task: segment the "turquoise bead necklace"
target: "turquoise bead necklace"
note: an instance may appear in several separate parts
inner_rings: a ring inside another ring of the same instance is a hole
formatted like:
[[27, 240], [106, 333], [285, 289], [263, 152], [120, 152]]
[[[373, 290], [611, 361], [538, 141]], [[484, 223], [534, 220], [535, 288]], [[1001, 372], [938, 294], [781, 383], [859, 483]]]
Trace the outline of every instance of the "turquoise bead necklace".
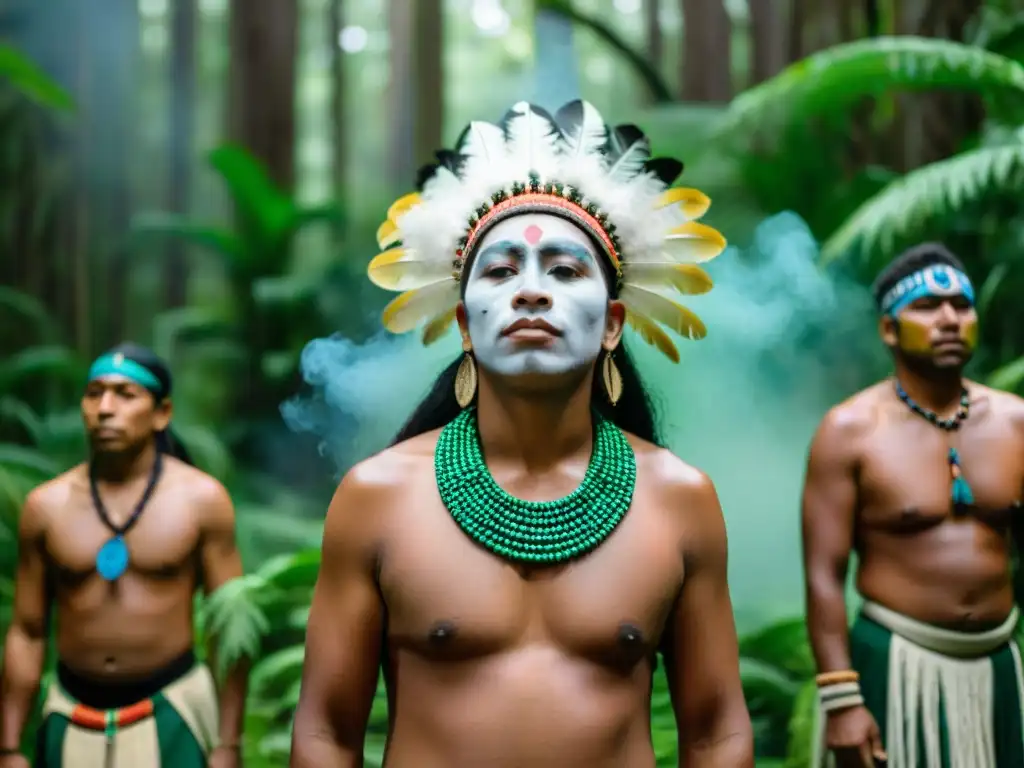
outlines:
[[[962, 424], [969, 417], [970, 401], [969, 394], [966, 388], [962, 388], [959, 406], [955, 415], [948, 419], [941, 419], [935, 412], [925, 408], [917, 403], [909, 396], [900, 383], [896, 380], [896, 391], [899, 398], [909, 407], [911, 411], [921, 416], [934, 425], [947, 432], [953, 432], [959, 430]], [[950, 446], [947, 457], [952, 481], [951, 490], [951, 498], [954, 505], [958, 507], [973, 505], [974, 501], [973, 492], [963, 475], [958, 451]]]
[[631, 504], [636, 482], [636, 465], [634, 452], [623, 432], [614, 424], [595, 413], [593, 451], [584, 479], [577, 489], [561, 499], [541, 502], [521, 500], [507, 493], [495, 482], [485, 463], [481, 446], [475, 408], [463, 411], [441, 431], [435, 451], [435, 476], [441, 498], [453, 518], [466, 534], [485, 548], [507, 560], [538, 564], [562, 563], [582, 556], [602, 543], [623, 519]]

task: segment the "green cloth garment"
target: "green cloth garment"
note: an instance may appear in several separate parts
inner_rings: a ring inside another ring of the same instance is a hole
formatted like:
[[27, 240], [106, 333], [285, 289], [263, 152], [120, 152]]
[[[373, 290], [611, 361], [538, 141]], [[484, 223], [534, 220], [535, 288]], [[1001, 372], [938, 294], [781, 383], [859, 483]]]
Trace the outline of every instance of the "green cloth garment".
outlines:
[[44, 719], [38, 735], [34, 768], [204, 768], [217, 731], [217, 701], [212, 677], [205, 667], [197, 665], [192, 671], [147, 700], [116, 710], [99, 710], [88, 707], [72, 699], [56, 681], [50, 687], [43, 708]]
[[[982, 633], [960, 633], [923, 624], [867, 601], [851, 629], [849, 638], [852, 667], [859, 673], [863, 700], [878, 724], [888, 759], [888, 768], [1007, 768], [1024, 765], [1024, 726], [1021, 655], [1012, 635], [1019, 614], [1016, 609], [1001, 627]], [[819, 745], [817, 766], [834, 764]], [[819, 739], [823, 737], [823, 722], [818, 729]]]

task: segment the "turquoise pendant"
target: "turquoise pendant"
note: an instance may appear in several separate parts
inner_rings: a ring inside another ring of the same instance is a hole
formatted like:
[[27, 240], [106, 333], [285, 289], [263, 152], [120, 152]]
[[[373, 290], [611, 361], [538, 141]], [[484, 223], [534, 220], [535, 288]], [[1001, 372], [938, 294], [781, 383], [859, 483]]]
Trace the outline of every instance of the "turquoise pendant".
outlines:
[[949, 461], [951, 473], [953, 479], [951, 491], [951, 498], [955, 506], [969, 506], [974, 504], [974, 499], [972, 490], [966, 480], [963, 476], [958, 453], [955, 448], [950, 448], [949, 455]]
[[97, 571], [101, 577], [108, 581], [115, 581], [123, 575], [127, 569], [129, 561], [129, 554], [127, 546], [122, 536], [118, 535], [107, 541], [100, 549], [96, 558], [96, 565]]

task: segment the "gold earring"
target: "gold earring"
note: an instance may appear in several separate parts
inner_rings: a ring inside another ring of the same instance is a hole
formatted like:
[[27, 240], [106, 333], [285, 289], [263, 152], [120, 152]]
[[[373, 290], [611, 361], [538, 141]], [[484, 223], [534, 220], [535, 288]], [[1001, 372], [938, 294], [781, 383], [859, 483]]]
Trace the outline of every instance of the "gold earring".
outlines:
[[468, 341], [464, 341], [463, 346], [465, 354], [457, 370], [454, 387], [456, 399], [460, 407], [464, 409], [471, 404], [477, 390], [477, 371], [474, 359], [471, 353], [471, 346]]
[[607, 351], [602, 362], [602, 378], [606, 394], [611, 405], [615, 406], [621, 397], [623, 390], [623, 382], [621, 374], [612, 357], [612, 351]]

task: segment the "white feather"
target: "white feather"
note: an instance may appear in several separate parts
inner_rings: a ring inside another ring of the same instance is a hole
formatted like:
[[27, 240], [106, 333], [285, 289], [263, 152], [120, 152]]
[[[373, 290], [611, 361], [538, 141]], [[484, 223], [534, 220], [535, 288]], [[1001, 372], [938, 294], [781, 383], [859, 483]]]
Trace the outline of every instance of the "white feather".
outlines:
[[576, 157], [593, 155], [601, 151], [607, 139], [607, 128], [599, 112], [589, 102], [583, 101], [582, 106], [583, 118], [577, 130], [565, 137], [565, 155]]
[[506, 127], [509, 155], [510, 160], [526, 174], [536, 171], [544, 176], [543, 171], [551, 169], [557, 164], [557, 145], [559, 134], [551, 121], [534, 111], [527, 102], [519, 102], [511, 108], [515, 116], [509, 119]]

